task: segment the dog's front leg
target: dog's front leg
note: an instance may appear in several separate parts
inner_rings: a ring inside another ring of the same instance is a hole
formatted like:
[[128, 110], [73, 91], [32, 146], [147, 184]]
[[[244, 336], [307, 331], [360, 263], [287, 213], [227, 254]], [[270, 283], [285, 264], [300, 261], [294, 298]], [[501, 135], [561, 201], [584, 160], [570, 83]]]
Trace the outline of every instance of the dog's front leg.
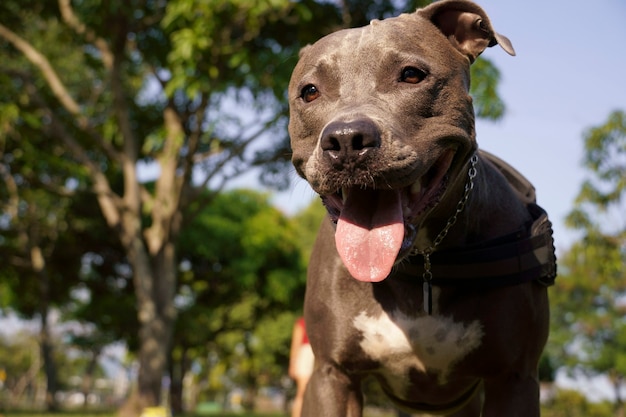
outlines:
[[331, 364], [322, 364], [316, 368], [307, 386], [305, 394], [302, 413], [302, 417], [362, 417], [363, 399], [359, 381], [352, 380], [344, 373]]
[[504, 416], [513, 417], [540, 417], [539, 400], [539, 385], [536, 377], [532, 375], [522, 375], [516, 374], [498, 378], [492, 379], [485, 381], [485, 400], [483, 413], [483, 417], [500, 417]]

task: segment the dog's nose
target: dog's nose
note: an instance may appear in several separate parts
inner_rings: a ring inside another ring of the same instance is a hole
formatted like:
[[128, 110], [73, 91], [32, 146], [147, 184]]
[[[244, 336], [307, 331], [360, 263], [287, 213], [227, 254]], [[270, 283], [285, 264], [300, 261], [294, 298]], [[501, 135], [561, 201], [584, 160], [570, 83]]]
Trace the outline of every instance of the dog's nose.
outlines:
[[360, 119], [348, 122], [332, 122], [323, 130], [320, 145], [323, 152], [333, 165], [342, 165], [348, 163], [352, 164], [361, 162], [368, 158], [375, 150], [380, 148], [381, 144], [381, 139], [379, 130], [373, 121], [367, 120]]

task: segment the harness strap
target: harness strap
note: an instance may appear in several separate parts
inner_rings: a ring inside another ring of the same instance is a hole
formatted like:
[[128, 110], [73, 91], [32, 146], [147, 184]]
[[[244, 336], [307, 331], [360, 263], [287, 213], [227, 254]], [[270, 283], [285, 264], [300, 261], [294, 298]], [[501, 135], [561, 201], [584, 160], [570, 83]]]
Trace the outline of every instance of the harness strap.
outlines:
[[[458, 286], [487, 287], [491, 288], [514, 285], [533, 280], [547, 286], [553, 285], [556, 275], [556, 258], [553, 244], [551, 224], [544, 210], [535, 204], [527, 206], [535, 218], [529, 228], [475, 245], [432, 253], [430, 257], [432, 277], [432, 284], [438, 286]], [[421, 277], [424, 272], [424, 260], [422, 255], [416, 255], [409, 258], [409, 263], [400, 266], [398, 273]]]
[[484, 150], [480, 149], [478, 153], [483, 158], [494, 166], [505, 177], [507, 181], [516, 192], [521, 201], [525, 204], [536, 203], [536, 192], [534, 187], [530, 181], [525, 176], [505, 161], [494, 155]]
[[[545, 286], [553, 286], [556, 276], [556, 258], [553, 237], [552, 225], [545, 211], [535, 203], [535, 190], [531, 183], [520, 173], [504, 161], [489, 153], [481, 150], [480, 155], [498, 169], [516, 191], [520, 198], [525, 204], [533, 220], [530, 224], [516, 232], [474, 245], [442, 251], [435, 251], [429, 255], [431, 279], [432, 285], [443, 286], [465, 286], [493, 288], [514, 285], [533, 280]], [[422, 255], [417, 254], [409, 257], [408, 262], [398, 267], [399, 275], [423, 276], [425, 259]]]

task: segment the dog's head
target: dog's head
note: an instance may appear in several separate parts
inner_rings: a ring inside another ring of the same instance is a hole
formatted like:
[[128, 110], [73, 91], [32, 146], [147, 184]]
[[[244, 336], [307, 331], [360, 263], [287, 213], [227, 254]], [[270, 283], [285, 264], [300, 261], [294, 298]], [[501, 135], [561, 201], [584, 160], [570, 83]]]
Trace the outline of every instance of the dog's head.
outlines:
[[379, 281], [387, 277], [394, 263], [409, 252], [414, 243], [416, 227], [446, 195], [449, 183], [458, 176], [476, 148], [472, 100], [469, 94], [469, 66], [486, 47], [500, 44], [509, 54], [515, 54], [509, 40], [494, 31], [487, 16], [481, 8], [466, 0], [443, 0], [412, 13], [372, 23], [365, 27], [336, 32], [303, 49], [289, 84], [290, 116], [289, 130], [293, 152], [292, 161], [297, 171], [321, 195], [331, 217], [337, 223], [336, 234], [337, 249], [345, 265], [355, 278], [366, 281]]

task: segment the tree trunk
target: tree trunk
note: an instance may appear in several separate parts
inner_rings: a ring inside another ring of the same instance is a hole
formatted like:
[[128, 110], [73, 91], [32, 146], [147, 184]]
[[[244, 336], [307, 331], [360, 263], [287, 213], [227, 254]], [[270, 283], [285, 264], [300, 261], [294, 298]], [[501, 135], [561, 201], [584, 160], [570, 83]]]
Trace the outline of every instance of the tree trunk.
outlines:
[[88, 397], [93, 388], [94, 374], [96, 370], [101, 352], [101, 348], [99, 347], [91, 349], [91, 358], [90, 358], [82, 378], [81, 387], [81, 391], [84, 397], [83, 407], [87, 408], [88, 404]]
[[40, 336], [41, 352], [46, 378], [46, 393], [45, 400], [46, 410], [49, 412], [53, 412], [58, 410], [58, 406], [55, 397], [56, 392], [58, 388], [57, 379], [57, 374], [56, 365], [53, 353], [53, 346], [50, 339], [49, 330], [47, 323], [47, 311], [42, 311]]
[[[246, 388], [244, 392], [243, 406], [246, 411], [254, 411], [256, 408], [256, 401], [258, 393], [258, 388], [257, 379], [258, 375], [253, 366], [252, 365], [246, 374]], [[245, 347], [247, 354], [247, 356], [250, 360], [254, 355], [250, 348], [249, 342], [249, 338], [246, 337]]]
[[130, 251], [129, 259], [133, 269], [139, 324], [139, 352], [138, 357], [139, 367], [136, 393], [130, 397], [119, 412], [118, 416], [138, 416], [144, 408], [161, 405], [162, 379], [167, 369], [167, 360], [176, 314], [173, 299], [176, 288], [176, 263], [174, 246], [173, 242], [167, 242], [155, 256], [150, 256], [141, 240], [136, 240], [133, 245], [135, 250]]
[[[50, 301], [50, 285], [49, 276], [46, 270], [46, 264], [41, 247], [35, 244], [30, 249], [30, 256], [32, 267], [39, 277], [39, 294], [40, 332], [39, 339], [41, 354], [46, 380], [46, 386], [45, 405], [47, 411], [56, 411], [58, 407], [56, 401], [55, 396], [57, 389], [57, 373], [54, 355], [53, 354], [53, 346], [50, 335], [48, 323], [48, 317]], [[38, 230], [35, 228], [31, 233], [32, 235], [31, 240], [37, 242], [39, 237]]]
[[139, 370], [138, 379], [138, 392], [144, 406], [153, 406], [160, 405], [161, 399], [162, 378], [166, 369], [166, 352], [169, 344], [168, 329], [169, 325], [163, 317], [158, 316], [147, 322], [141, 323], [140, 334]]
[[171, 350], [170, 357], [169, 366], [171, 382], [170, 389], [170, 402], [171, 410], [173, 415], [178, 415], [182, 414], [184, 410], [183, 403], [183, 380], [188, 368], [187, 347], [180, 347], [181, 351], [178, 360], [174, 356]]
[[615, 394], [614, 415], [616, 417], [625, 417], [624, 403], [622, 397], [621, 392], [623, 384], [624, 379], [622, 375], [617, 375], [612, 378], [613, 386]]

